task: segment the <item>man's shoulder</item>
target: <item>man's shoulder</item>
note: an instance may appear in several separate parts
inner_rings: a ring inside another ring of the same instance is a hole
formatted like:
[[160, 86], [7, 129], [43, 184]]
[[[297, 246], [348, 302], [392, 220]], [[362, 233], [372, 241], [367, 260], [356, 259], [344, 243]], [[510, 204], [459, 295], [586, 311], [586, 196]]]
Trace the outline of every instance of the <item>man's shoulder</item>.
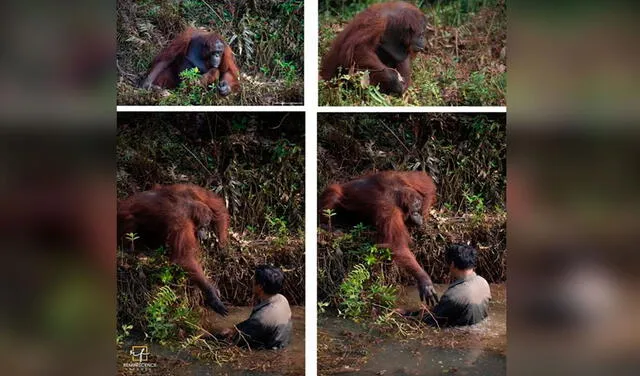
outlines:
[[272, 302], [274, 302], [276, 304], [286, 304], [288, 307], [289, 303], [286, 297], [281, 294], [275, 294], [272, 298]]
[[491, 299], [491, 293], [490, 286], [486, 279], [481, 276], [476, 275], [469, 287], [471, 295], [475, 297], [475, 299], [482, 299], [483, 301], [488, 298]]
[[488, 290], [490, 290], [490, 286], [486, 279], [483, 277], [479, 275], [477, 275], [477, 283], [482, 286]]
[[444, 294], [451, 296], [456, 296], [467, 291], [471, 290], [475, 290], [479, 287], [483, 290], [489, 290], [489, 285], [487, 281], [481, 276], [476, 274], [471, 277], [465, 280], [457, 281], [450, 286]]
[[259, 314], [261, 318], [265, 318], [268, 320], [278, 320], [289, 319], [291, 315], [290, 307], [288, 301], [284, 296], [280, 294], [276, 294], [269, 298], [268, 303], [260, 310]]

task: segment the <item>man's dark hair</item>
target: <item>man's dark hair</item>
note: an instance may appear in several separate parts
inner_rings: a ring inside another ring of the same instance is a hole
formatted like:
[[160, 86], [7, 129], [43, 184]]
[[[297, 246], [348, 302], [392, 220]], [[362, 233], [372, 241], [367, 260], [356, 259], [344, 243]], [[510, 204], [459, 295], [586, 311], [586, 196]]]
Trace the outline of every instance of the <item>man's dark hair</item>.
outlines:
[[470, 246], [463, 244], [452, 244], [447, 247], [446, 252], [446, 260], [447, 264], [453, 263], [456, 268], [463, 270], [469, 269], [475, 267], [476, 263], [477, 253], [476, 249]]
[[258, 285], [262, 287], [263, 291], [268, 294], [275, 294], [279, 293], [282, 287], [284, 276], [281, 270], [278, 268], [267, 265], [260, 265], [256, 267], [255, 274], [255, 281]]

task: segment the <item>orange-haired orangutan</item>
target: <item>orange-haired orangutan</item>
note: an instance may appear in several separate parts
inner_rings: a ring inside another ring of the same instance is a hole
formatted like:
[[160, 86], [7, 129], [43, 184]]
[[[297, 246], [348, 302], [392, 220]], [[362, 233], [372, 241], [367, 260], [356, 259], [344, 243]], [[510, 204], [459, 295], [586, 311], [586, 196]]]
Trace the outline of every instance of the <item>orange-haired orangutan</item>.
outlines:
[[363, 176], [343, 184], [334, 184], [327, 187], [321, 195], [319, 204], [320, 218], [324, 219], [323, 211], [330, 209], [336, 213], [336, 220], [352, 223], [364, 222], [374, 225], [378, 233], [378, 243], [391, 249], [394, 261], [416, 278], [421, 300], [433, 304], [437, 303], [438, 298], [430, 278], [419, 264], [409, 247], [410, 235], [405, 222], [422, 225], [424, 219], [428, 217], [430, 208], [435, 201], [436, 188], [432, 179], [428, 174], [419, 171], [407, 172], [386, 171]]
[[405, 92], [411, 83], [411, 68], [410, 63], [417, 53], [425, 49], [426, 42], [425, 33], [427, 28], [426, 17], [416, 6], [403, 2], [391, 2], [373, 5], [357, 15], [353, 19], [334, 40], [328, 52], [323, 58], [319, 75], [325, 80], [338, 76], [341, 69], [344, 74], [352, 69], [370, 71], [370, 83], [374, 85], [379, 84], [381, 91], [388, 94], [400, 95]]
[[225, 96], [239, 88], [238, 76], [239, 72], [231, 49], [218, 34], [206, 32], [195, 28], [189, 28], [177, 37], [154, 58], [148, 74], [142, 84], [142, 88], [149, 88], [154, 85], [166, 88], [176, 88], [180, 82], [180, 73], [187, 69], [197, 68], [202, 75], [200, 83], [206, 87], [218, 81], [218, 90], [221, 95]]
[[228, 237], [229, 215], [224, 202], [219, 196], [199, 186], [176, 184], [178, 185], [156, 186], [151, 190], [136, 194], [118, 203], [117, 211], [118, 225], [118, 240], [128, 233], [136, 233], [145, 244], [151, 247], [157, 247], [167, 244], [169, 248], [171, 261], [182, 267], [187, 273], [189, 277], [203, 292], [205, 304], [221, 315], [227, 315], [227, 310], [221, 300], [215, 284], [207, 279], [197, 258], [199, 251], [198, 237], [202, 234], [202, 230], [213, 225], [221, 247], [226, 247]]

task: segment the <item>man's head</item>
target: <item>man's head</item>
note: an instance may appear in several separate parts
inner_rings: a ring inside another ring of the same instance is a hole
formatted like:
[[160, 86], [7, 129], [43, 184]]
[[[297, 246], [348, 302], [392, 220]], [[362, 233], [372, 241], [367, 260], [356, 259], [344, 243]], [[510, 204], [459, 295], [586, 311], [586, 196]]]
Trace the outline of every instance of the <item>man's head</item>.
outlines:
[[260, 265], [255, 269], [254, 280], [254, 293], [259, 299], [267, 295], [274, 295], [279, 293], [282, 287], [284, 276], [281, 269], [266, 265]]
[[462, 274], [472, 271], [476, 264], [477, 252], [473, 247], [462, 244], [452, 244], [447, 247], [445, 257], [446, 261], [450, 268], [450, 274], [455, 277], [457, 277]]

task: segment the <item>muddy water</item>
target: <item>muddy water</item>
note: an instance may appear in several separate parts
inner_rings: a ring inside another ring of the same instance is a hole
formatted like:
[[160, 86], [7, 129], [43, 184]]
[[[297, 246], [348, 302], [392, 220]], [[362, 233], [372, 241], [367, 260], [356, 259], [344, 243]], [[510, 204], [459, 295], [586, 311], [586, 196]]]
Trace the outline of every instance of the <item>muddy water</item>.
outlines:
[[[318, 335], [319, 356], [318, 363], [319, 374], [368, 375], [502, 375], [506, 374], [506, 291], [504, 285], [491, 285], [492, 297], [489, 318], [472, 327], [438, 329], [426, 327], [419, 332], [402, 334], [396, 333], [379, 333], [362, 324], [334, 317], [322, 317], [319, 322]], [[399, 307], [414, 309], [419, 308], [419, 301], [415, 287], [409, 287], [400, 291]], [[440, 294], [446, 289], [447, 285], [435, 286]]]
[[[215, 350], [219, 363], [212, 360], [200, 359], [196, 352], [184, 350], [178, 351], [155, 344], [149, 344], [150, 360], [157, 363], [157, 367], [144, 372], [145, 375], [167, 375], [186, 376], [227, 375], [232, 376], [241, 375], [260, 376], [283, 375], [304, 375], [304, 307], [292, 307], [293, 333], [291, 343], [287, 348], [280, 350], [269, 350], [251, 351], [232, 346], [219, 350]], [[202, 318], [201, 325], [207, 331], [214, 333], [238, 323], [248, 318], [251, 312], [252, 307], [229, 307], [229, 315], [223, 318], [214, 313], [206, 312]], [[131, 345], [138, 345], [147, 343], [127, 343], [119, 353], [119, 363], [128, 362], [126, 354]], [[129, 375], [140, 374], [140, 371], [134, 372], [119, 367], [120, 374]]]
[[[297, 306], [292, 308], [293, 334], [291, 342], [287, 348], [280, 350], [263, 350], [250, 352], [246, 350], [241, 350], [245, 354], [249, 353], [249, 356], [243, 357], [240, 361], [235, 364], [230, 364], [236, 370], [242, 371], [241, 374], [250, 375], [269, 375], [273, 374], [292, 375], [299, 375], [304, 374], [304, 358], [305, 354], [304, 343], [304, 307]], [[222, 317], [214, 313], [210, 313], [203, 320], [203, 327], [210, 332], [217, 332], [247, 319], [251, 313], [252, 307], [235, 307], [230, 309], [228, 317]]]

